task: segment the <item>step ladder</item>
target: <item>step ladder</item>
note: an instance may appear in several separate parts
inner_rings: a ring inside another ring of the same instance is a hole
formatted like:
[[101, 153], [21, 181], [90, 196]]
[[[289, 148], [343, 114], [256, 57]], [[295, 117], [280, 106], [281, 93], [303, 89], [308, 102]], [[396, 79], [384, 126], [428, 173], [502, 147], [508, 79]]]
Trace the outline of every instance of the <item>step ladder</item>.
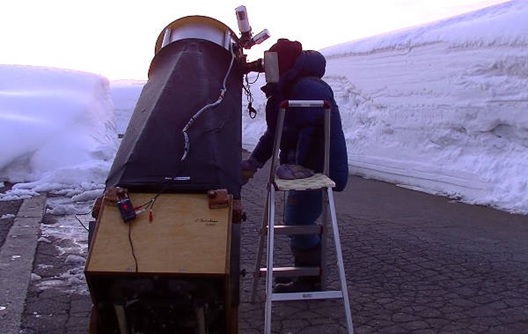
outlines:
[[[266, 205], [262, 221], [255, 269], [253, 273], [253, 283], [251, 295], [251, 301], [254, 303], [260, 277], [266, 276], [265, 299], [265, 316], [264, 333], [271, 333], [272, 302], [303, 300], [328, 299], [341, 299], [343, 303], [347, 325], [348, 332], [353, 334], [353, 327], [343, 260], [334, 201], [332, 188], [336, 185], [329, 177], [330, 125], [331, 106], [327, 101], [317, 100], [285, 100], [280, 104], [273, 150], [269, 180], [267, 186]], [[323, 173], [318, 173], [308, 178], [291, 180], [280, 179], [276, 177], [275, 172], [278, 166], [278, 158], [285, 114], [287, 108], [322, 108], [324, 112], [324, 164]], [[323, 190], [322, 224], [310, 226], [297, 226], [275, 225], [275, 202], [276, 191], [285, 192], [291, 190]], [[274, 267], [274, 246], [275, 234], [280, 235], [311, 234], [319, 234], [321, 238], [321, 267]], [[273, 277], [295, 277], [297, 276], [321, 276], [321, 291], [278, 293], [273, 292]], [[326, 237], [328, 212], [330, 217], [339, 275], [340, 290], [330, 291], [326, 289], [327, 270], [326, 261]], [[267, 240], [266, 266], [262, 267], [263, 250]]]

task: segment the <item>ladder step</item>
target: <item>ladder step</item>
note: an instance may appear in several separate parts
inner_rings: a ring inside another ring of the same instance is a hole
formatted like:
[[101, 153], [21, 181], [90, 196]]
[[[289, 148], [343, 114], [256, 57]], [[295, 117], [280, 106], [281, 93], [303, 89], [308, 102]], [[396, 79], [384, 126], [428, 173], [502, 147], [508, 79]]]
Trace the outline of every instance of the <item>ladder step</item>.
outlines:
[[333, 291], [320, 291], [306, 292], [284, 293], [271, 293], [271, 301], [285, 301], [304, 300], [327, 299], [343, 299], [343, 292], [339, 290]]
[[335, 182], [331, 180], [328, 176], [318, 173], [310, 177], [301, 179], [296, 179], [290, 180], [275, 178], [274, 183], [278, 191], [297, 190], [301, 191], [304, 190], [316, 190], [326, 188], [331, 188], [335, 187]]
[[[316, 234], [321, 235], [322, 231], [322, 224], [315, 224], [313, 225], [274, 225], [274, 230], [275, 234], [280, 235], [293, 235], [312, 234]], [[266, 226], [264, 233], [266, 233], [268, 227]]]
[[[321, 271], [320, 267], [273, 267], [273, 277], [288, 277], [309, 276], [320, 276]], [[267, 271], [267, 268], [260, 268], [259, 273], [260, 277], [264, 277]]]

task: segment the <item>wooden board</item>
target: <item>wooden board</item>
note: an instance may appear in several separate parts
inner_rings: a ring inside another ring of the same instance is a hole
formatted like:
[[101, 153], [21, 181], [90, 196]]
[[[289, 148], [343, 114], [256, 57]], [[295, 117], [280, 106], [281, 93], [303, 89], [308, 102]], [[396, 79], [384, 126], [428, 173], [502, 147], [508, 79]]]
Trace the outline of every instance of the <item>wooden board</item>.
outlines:
[[[85, 269], [86, 273], [153, 273], [218, 274], [229, 274], [230, 247], [231, 207], [216, 209], [209, 209], [207, 194], [161, 194], [153, 205], [153, 219], [150, 223], [148, 210], [141, 214], [135, 219], [127, 223], [122, 220], [117, 207], [104, 203], [97, 223]], [[156, 194], [131, 193], [130, 197], [134, 206], [138, 206], [151, 200]]]

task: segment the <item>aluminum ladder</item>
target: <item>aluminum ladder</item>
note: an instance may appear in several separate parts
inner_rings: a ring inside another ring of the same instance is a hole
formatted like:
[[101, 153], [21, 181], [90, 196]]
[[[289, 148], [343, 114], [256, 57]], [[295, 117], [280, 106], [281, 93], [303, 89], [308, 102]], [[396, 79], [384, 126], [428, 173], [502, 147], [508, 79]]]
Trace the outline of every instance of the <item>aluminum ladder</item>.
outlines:
[[[253, 283], [251, 295], [251, 301], [254, 303], [260, 277], [266, 276], [265, 299], [265, 316], [264, 333], [271, 333], [272, 302], [323, 299], [341, 299], [344, 307], [347, 328], [349, 333], [353, 333], [353, 326], [338, 227], [332, 188], [336, 185], [329, 177], [330, 125], [331, 105], [327, 101], [319, 100], [285, 100], [280, 104], [277, 122], [269, 180], [267, 186], [266, 206], [262, 221], [256, 262], [253, 274]], [[323, 173], [317, 173], [309, 178], [290, 180], [276, 178], [275, 172], [278, 166], [278, 159], [286, 110], [288, 108], [322, 108], [324, 112], [324, 164]], [[275, 225], [275, 197], [277, 191], [285, 192], [291, 190], [319, 190], [323, 191], [322, 223], [314, 226], [295, 226]], [[274, 267], [274, 244], [275, 234], [287, 235], [320, 233], [322, 250], [321, 261], [321, 267]], [[285, 293], [274, 293], [272, 284], [275, 277], [318, 276], [321, 275], [321, 291]], [[331, 227], [335, 246], [337, 265], [339, 274], [340, 290], [326, 290], [326, 234], [328, 213], [330, 213]], [[267, 240], [267, 260], [266, 266], [262, 267], [263, 250]]]

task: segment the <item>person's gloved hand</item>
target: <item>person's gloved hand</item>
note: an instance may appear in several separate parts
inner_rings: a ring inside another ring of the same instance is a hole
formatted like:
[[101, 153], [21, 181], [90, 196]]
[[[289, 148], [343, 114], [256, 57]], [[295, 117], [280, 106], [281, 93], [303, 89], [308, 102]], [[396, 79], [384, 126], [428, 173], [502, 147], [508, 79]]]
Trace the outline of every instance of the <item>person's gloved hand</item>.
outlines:
[[301, 179], [310, 177], [314, 175], [314, 171], [300, 165], [287, 164], [283, 164], [278, 167], [276, 171], [276, 176], [280, 179], [290, 180], [297, 179]]
[[242, 174], [242, 185], [245, 185], [249, 180], [249, 179], [253, 177], [257, 170], [263, 166], [263, 164], [254, 158], [250, 156], [248, 159], [242, 160], [241, 164]]

